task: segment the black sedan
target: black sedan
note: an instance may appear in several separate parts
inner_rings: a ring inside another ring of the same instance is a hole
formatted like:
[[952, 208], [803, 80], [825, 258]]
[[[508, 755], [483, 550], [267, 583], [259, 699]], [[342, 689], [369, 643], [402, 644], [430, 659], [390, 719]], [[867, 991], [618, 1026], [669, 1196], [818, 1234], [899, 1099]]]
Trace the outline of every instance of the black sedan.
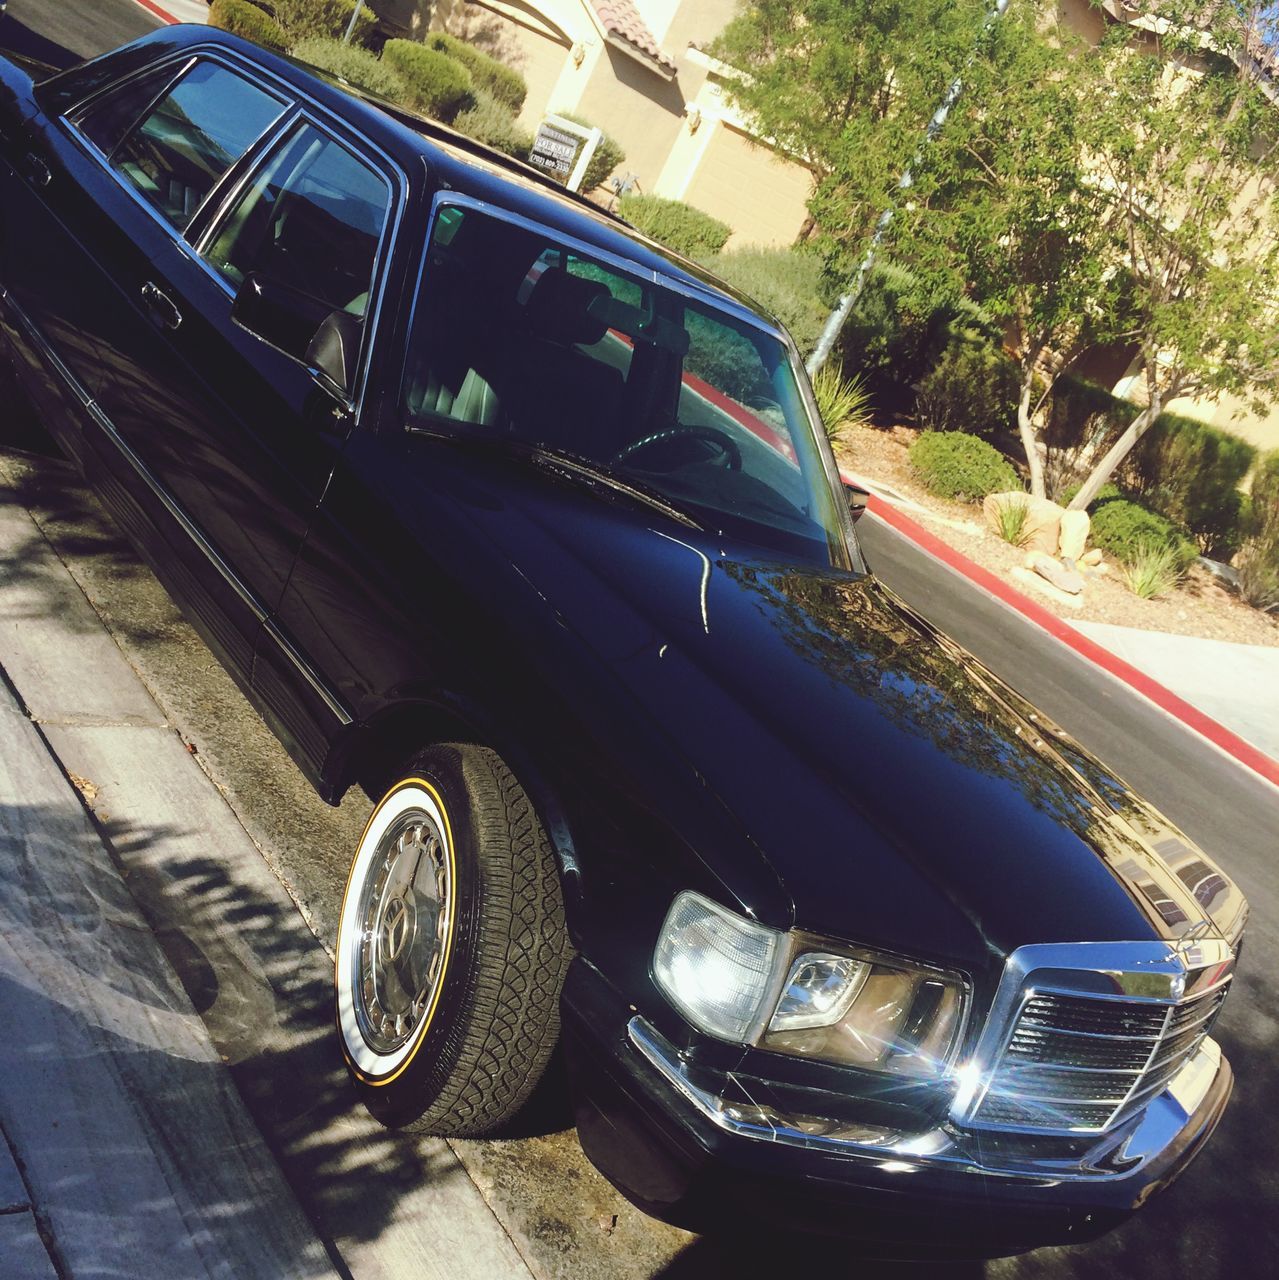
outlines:
[[353, 859], [336, 944], [339, 1042], [364, 1102], [386, 1123], [446, 1135], [486, 1134], [517, 1113], [562, 1039], [587, 1155], [639, 1205], [686, 1226], [760, 1219], [860, 1237], [890, 1251], [1007, 1252], [1101, 1233], [1177, 1175], [1220, 1119], [1232, 1076], [1209, 1032], [1228, 991], [1248, 908], [1221, 868], [1069, 739], [870, 576], [794, 344], [748, 300], [526, 168], [218, 32], [177, 27], [58, 75], [0, 61], [0, 348], [56, 433], [326, 800], [358, 784], [378, 801]]

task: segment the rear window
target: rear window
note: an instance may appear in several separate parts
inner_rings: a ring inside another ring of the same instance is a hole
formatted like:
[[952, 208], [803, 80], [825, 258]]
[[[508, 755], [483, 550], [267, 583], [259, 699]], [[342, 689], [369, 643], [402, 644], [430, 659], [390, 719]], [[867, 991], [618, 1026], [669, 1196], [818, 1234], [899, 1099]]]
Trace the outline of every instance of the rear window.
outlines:
[[79, 127], [111, 160], [113, 167], [175, 227], [184, 228], [219, 180], [279, 118], [287, 104], [230, 70], [213, 62], [199, 62], [167, 90], [160, 78], [144, 77], [107, 95], [84, 114]]

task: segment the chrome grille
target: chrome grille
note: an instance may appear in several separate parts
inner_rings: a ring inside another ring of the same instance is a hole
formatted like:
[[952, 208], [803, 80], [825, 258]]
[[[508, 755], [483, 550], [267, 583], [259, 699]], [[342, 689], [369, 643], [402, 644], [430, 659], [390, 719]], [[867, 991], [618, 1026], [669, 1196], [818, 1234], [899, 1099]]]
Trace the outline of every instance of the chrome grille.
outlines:
[[1162, 1091], [1200, 1045], [1225, 997], [1226, 985], [1181, 1003], [1099, 998], [1032, 990], [1022, 1003], [985, 1093], [969, 1120], [975, 1126], [1058, 1133], [1100, 1133], [1137, 1110]]

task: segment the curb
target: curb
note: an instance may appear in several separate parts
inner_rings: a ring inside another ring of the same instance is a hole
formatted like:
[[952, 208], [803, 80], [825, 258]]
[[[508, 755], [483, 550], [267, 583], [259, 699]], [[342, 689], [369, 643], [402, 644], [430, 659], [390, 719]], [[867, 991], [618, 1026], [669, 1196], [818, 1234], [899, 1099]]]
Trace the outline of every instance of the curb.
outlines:
[[135, 0], [135, 3], [168, 25], [178, 25], [181, 20], [168, 12], [153, 0]]
[[[990, 571], [972, 561], [886, 501], [872, 493], [867, 510], [936, 559], [948, 566], [1061, 642], [1138, 693], [1227, 754], [1274, 785], [1279, 786], [1279, 762], [1274, 759], [1143, 672], [1088, 637]], [[843, 481], [865, 487], [851, 475], [841, 471]]]

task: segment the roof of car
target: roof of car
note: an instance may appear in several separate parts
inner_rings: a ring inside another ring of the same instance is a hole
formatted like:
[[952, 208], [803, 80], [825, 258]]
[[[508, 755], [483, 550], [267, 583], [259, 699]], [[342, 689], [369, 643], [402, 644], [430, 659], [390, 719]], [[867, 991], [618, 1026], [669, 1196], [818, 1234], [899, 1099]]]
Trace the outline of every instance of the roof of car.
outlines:
[[160, 44], [170, 48], [221, 47], [257, 62], [368, 135], [407, 170], [424, 159], [432, 185], [458, 191], [542, 223], [550, 223], [576, 239], [629, 262], [683, 284], [695, 293], [714, 295], [780, 329], [779, 323], [756, 303], [697, 264], [655, 242], [582, 196], [565, 190], [534, 167], [507, 156], [438, 123], [389, 103], [294, 59], [274, 53], [221, 30], [196, 24], [165, 27], [142, 38], [137, 44]]

